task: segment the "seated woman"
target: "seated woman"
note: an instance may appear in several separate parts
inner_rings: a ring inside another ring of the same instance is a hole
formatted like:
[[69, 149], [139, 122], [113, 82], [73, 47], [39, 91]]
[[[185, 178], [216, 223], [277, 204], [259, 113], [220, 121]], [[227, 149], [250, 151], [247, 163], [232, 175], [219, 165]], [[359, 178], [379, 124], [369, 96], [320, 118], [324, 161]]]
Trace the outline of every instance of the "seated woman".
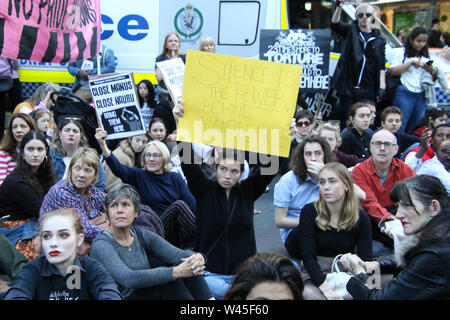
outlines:
[[12, 116], [9, 120], [5, 133], [0, 143], [0, 186], [8, 175], [14, 170], [17, 165], [18, 153], [17, 151], [20, 147], [21, 142], [23, 138], [29, 131], [36, 130], [36, 126], [34, 121], [29, 115], [23, 114], [18, 114]]
[[344, 165], [337, 163], [328, 163], [319, 171], [319, 184], [320, 194], [318, 200], [305, 206], [302, 210], [300, 222], [298, 228], [298, 236], [300, 244], [300, 255], [307, 273], [303, 274], [305, 285], [305, 299], [308, 299], [306, 292], [316, 294], [318, 298], [323, 294], [327, 299], [334, 298], [335, 294], [326, 284], [326, 274], [331, 269], [325, 270], [319, 265], [329, 259], [320, 259], [325, 256], [333, 259], [336, 255], [357, 250], [363, 261], [372, 260], [372, 243], [371, 226], [368, 214], [364, 210], [360, 209], [355, 194], [352, 177]]
[[96, 218], [102, 216], [102, 210], [105, 193], [95, 186], [99, 176], [100, 169], [98, 153], [93, 148], [81, 147], [74, 153], [68, 166], [67, 178], [59, 181], [54, 185], [50, 189], [44, 198], [39, 213], [42, 216], [49, 212], [65, 207], [74, 208], [76, 213], [80, 216], [80, 221], [83, 227], [84, 233], [84, 239], [88, 242], [92, 242], [95, 237], [104, 230], [104, 227], [98, 226], [91, 220]]
[[[149, 139], [147, 134], [135, 136], [122, 140], [114, 151], [112, 151], [120, 163], [127, 165], [127, 166], [136, 168], [140, 167], [141, 158], [142, 152], [147, 144]], [[114, 186], [122, 182], [121, 179], [114, 175], [104, 161], [102, 164], [105, 171], [106, 181], [106, 191], [108, 191]]]
[[[121, 292], [125, 299], [134, 300], [206, 300], [213, 297], [206, 283], [201, 275], [204, 268], [205, 259], [201, 254], [179, 249], [154, 233], [144, 229], [132, 227], [133, 221], [139, 216], [140, 196], [132, 186], [125, 184], [118, 184], [109, 191], [105, 200], [105, 205], [110, 226], [95, 239], [92, 245], [90, 256], [101, 262], [121, 288]], [[154, 258], [165, 266], [154, 267]]]
[[[201, 166], [195, 163], [202, 163], [196, 159], [191, 144], [180, 143], [181, 151], [182, 167], [188, 182], [189, 188], [197, 202], [197, 223], [198, 229], [194, 249], [205, 254], [207, 258], [205, 278], [216, 299], [223, 299], [233, 280], [237, 267], [248, 258], [256, 253], [256, 244], [253, 221], [254, 213], [254, 202], [264, 193], [266, 188], [278, 172], [278, 157], [271, 157], [269, 163], [256, 169], [247, 179], [239, 182], [240, 177], [244, 169], [244, 160], [236, 150], [225, 149], [218, 158], [216, 168], [216, 179], [213, 180], [204, 175]], [[184, 108], [178, 104], [173, 111], [177, 118], [184, 116]]]
[[98, 128], [96, 134], [97, 140], [101, 148], [106, 161], [112, 172], [124, 182], [133, 185], [137, 190], [141, 197], [143, 204], [147, 205], [157, 213], [164, 225], [165, 238], [172, 244], [179, 247], [183, 247], [188, 245], [193, 240], [196, 233], [196, 218], [194, 214], [196, 207], [196, 203], [186, 184], [180, 175], [174, 172], [170, 172], [170, 154], [165, 144], [159, 141], [152, 141], [147, 144], [143, 152], [143, 156], [141, 159], [141, 168], [134, 168], [121, 164], [107, 146], [105, 140], [107, 136], [107, 132]]
[[371, 135], [367, 132], [370, 124], [371, 111], [368, 103], [362, 102], [357, 102], [350, 107], [349, 116], [350, 123], [348, 129], [342, 132], [341, 136], [342, 140], [342, 144], [338, 149], [348, 155], [354, 155], [365, 160], [369, 158], [371, 154], [370, 149], [370, 143]]
[[226, 294], [223, 300], [303, 300], [303, 282], [299, 271], [291, 260], [279, 254], [271, 253], [257, 253], [241, 264], [237, 270], [235, 279]]
[[[427, 175], [418, 175], [399, 182], [395, 185], [390, 194], [391, 200], [398, 205], [396, 216], [401, 222], [403, 226], [403, 232], [408, 237], [401, 241], [400, 247], [396, 256], [398, 264], [402, 270], [396, 277], [381, 289], [370, 289], [365, 285], [370, 275], [366, 275], [367, 262], [362, 261], [357, 255], [349, 253], [341, 257], [341, 264], [355, 275], [349, 281], [346, 286], [347, 290], [355, 299], [362, 300], [437, 300], [450, 298], [450, 277], [449, 273], [450, 253], [450, 210], [446, 188], [438, 178]], [[393, 236], [390, 232], [386, 234]]]
[[305, 138], [296, 148], [293, 153], [290, 165], [291, 170], [282, 176], [275, 186], [274, 193], [274, 212], [275, 224], [279, 228], [282, 241], [285, 245], [290, 256], [299, 259], [299, 250], [297, 235], [291, 232], [298, 226], [302, 209], [305, 205], [316, 200], [319, 195], [318, 173], [323, 166], [331, 161], [331, 152], [328, 144], [325, 139], [316, 135]]
[[[47, 213], [41, 220], [39, 230], [41, 247], [44, 255], [33, 260], [26, 265], [11, 285], [11, 287], [7, 293], [5, 300], [122, 300], [116, 284], [109, 274], [99, 262], [87, 256], [79, 257], [76, 252], [83, 242], [84, 237], [79, 217], [72, 208], [66, 208]], [[77, 281], [73, 280], [77, 276]]]
[[0, 223], [0, 230], [19, 251], [30, 260], [36, 257], [38, 253], [33, 243], [35, 235], [36, 224], [43, 198], [55, 181], [54, 177], [52, 164], [49, 158], [49, 148], [45, 137], [39, 133], [30, 130], [22, 139], [19, 151], [19, 157], [17, 166], [12, 173], [7, 176], [4, 182], [0, 187], [0, 216], [10, 215], [10, 217]]
[[334, 125], [330, 123], [321, 123], [317, 129], [318, 135], [325, 138], [330, 145], [330, 148], [332, 152], [332, 157], [333, 161], [341, 163], [348, 168], [350, 168], [360, 163], [363, 159], [358, 157], [355, 155], [348, 155], [336, 148], [341, 147], [342, 141], [340, 133], [340, 129], [338, 125]]
[[[60, 181], [61, 179], [65, 179], [68, 175], [68, 166], [75, 151], [84, 146], [88, 147], [88, 139], [84, 133], [82, 125], [79, 119], [69, 117], [62, 120], [58, 124], [58, 129], [55, 134], [52, 143], [50, 152], [53, 165], [55, 171], [56, 181]], [[99, 176], [97, 180], [96, 187], [102, 191], [105, 191], [106, 187], [105, 178], [105, 172], [99, 158]]]
[[174, 148], [176, 144], [175, 140], [176, 134], [167, 135], [167, 128], [164, 120], [158, 117], [154, 117], [150, 122], [148, 133], [150, 137], [150, 140], [155, 140], [160, 142], [165, 143], [171, 153], [170, 162], [171, 167], [171, 171], [179, 173], [183, 178], [186, 183], [186, 179], [181, 167], [181, 161], [179, 157], [177, 152], [173, 152], [173, 148]]

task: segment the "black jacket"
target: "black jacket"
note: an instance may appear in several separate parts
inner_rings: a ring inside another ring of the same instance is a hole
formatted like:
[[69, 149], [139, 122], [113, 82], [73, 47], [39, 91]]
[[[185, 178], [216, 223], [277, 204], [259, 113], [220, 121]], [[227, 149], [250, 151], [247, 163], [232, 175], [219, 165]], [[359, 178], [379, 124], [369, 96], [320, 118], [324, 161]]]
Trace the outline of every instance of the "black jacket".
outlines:
[[[336, 69], [331, 81], [331, 85], [330, 87], [338, 91], [339, 95], [349, 97], [352, 95], [351, 90], [358, 81], [358, 78], [363, 61], [364, 48], [363, 41], [360, 36], [360, 31], [356, 21], [350, 24], [341, 23], [331, 24], [331, 29], [341, 36], [345, 38], [343, 49]], [[375, 64], [376, 72], [374, 76], [375, 82], [375, 89], [379, 89], [379, 75], [381, 70], [385, 70], [385, 48], [386, 42], [378, 29], [372, 29], [372, 35], [376, 39], [369, 42], [366, 49], [375, 50]]]
[[415, 300], [446, 299], [450, 299], [450, 214], [446, 214], [440, 213], [441, 217], [434, 217], [435, 225], [438, 225], [433, 233], [438, 235], [436, 240], [424, 242], [422, 246], [418, 244], [407, 252], [404, 257], [406, 265], [397, 277], [386, 285], [382, 290], [370, 290], [366, 287], [365, 283], [368, 277], [365, 273], [351, 278], [347, 285], [347, 290], [355, 299], [380, 300]]

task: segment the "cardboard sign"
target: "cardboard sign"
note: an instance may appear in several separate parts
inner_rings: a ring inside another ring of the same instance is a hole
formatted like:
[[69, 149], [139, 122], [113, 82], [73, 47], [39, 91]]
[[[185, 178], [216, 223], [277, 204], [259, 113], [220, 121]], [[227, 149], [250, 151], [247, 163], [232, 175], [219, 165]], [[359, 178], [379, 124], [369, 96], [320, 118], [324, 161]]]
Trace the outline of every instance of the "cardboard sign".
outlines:
[[89, 80], [90, 88], [96, 108], [97, 115], [102, 128], [108, 133], [107, 139], [122, 139], [136, 135], [145, 134], [145, 129], [140, 110], [133, 74], [118, 74], [110, 76], [103, 76], [95, 77]]
[[289, 124], [295, 112], [300, 77], [302, 68], [298, 66], [270, 62], [191, 50], [187, 50], [186, 69], [184, 81], [183, 95], [185, 114], [180, 120], [177, 135], [178, 140], [189, 142], [194, 142], [286, 157], [289, 153], [291, 139], [289, 135]]
[[55, 0], [51, 1], [33, 0], [1, 0], [0, 5], [0, 55], [8, 58], [28, 60], [36, 62], [43, 62], [62, 63], [87, 59], [98, 55], [100, 43], [101, 23], [100, 0], [81, 1], [77, 0]]
[[164, 82], [168, 90], [171, 95], [172, 101], [176, 102], [182, 98], [185, 67], [183, 60], [180, 58], [175, 58], [156, 63], [157, 67], [161, 72]]
[[326, 92], [329, 87], [329, 59], [330, 51], [331, 31], [323, 29], [298, 29], [294, 30], [261, 30], [260, 49], [260, 59], [275, 62], [299, 65], [303, 67], [302, 75], [300, 85], [301, 92]]

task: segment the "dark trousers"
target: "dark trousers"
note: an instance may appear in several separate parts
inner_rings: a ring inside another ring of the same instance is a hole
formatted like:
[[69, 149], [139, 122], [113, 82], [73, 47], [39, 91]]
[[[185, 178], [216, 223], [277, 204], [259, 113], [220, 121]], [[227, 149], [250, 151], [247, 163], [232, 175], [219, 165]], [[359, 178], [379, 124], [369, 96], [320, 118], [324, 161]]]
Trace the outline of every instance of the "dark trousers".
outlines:
[[0, 273], [6, 274], [9, 278], [14, 279], [20, 272], [25, 264], [29, 262], [29, 261], [23, 254], [19, 252], [11, 242], [0, 232]]
[[197, 230], [196, 222], [196, 218], [186, 203], [182, 200], [178, 200], [168, 207], [160, 217], [164, 227], [165, 239], [173, 245], [182, 248], [187, 246], [189, 242], [193, 241]]
[[132, 294], [125, 299], [127, 300], [207, 300], [213, 297], [206, 282], [203, 278], [203, 276], [194, 276], [188, 278], [178, 279], [174, 281], [164, 284], [147, 288], [134, 290]]

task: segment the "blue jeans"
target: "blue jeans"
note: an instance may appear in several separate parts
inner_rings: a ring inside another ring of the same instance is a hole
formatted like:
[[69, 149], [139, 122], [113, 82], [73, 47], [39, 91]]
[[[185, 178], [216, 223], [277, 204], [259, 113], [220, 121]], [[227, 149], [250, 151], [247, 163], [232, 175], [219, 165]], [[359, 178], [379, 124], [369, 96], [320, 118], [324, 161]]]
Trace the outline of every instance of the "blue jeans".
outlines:
[[230, 288], [233, 281], [235, 277], [234, 275], [227, 275], [212, 273], [204, 270], [203, 274], [204, 278], [208, 285], [216, 300], [223, 300], [224, 297], [229, 288]]
[[415, 93], [408, 90], [400, 83], [397, 88], [393, 102], [393, 105], [401, 109], [403, 113], [402, 121], [402, 125], [399, 130], [401, 132], [405, 132], [405, 128], [407, 130], [411, 129], [424, 117], [426, 109], [426, 104], [424, 92], [419, 93]]

